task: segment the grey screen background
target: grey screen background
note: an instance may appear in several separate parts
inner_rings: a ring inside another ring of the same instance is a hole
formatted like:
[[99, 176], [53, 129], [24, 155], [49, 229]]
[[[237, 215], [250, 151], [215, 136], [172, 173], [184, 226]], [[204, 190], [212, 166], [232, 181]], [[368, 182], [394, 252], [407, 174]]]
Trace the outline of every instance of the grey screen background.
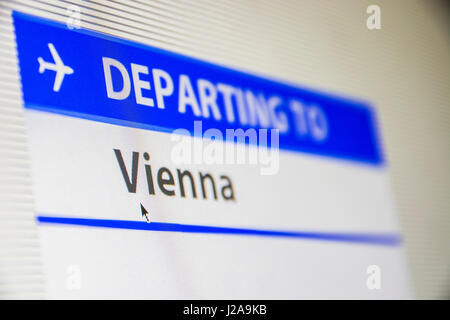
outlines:
[[[406, 242], [408, 266], [416, 298], [450, 298], [450, 280], [450, 169], [450, 108], [449, 103], [450, 71], [449, 4], [445, 1], [368, 1], [364, 0], [326, 1], [309, 0], [297, 1], [208, 1], [204, 0], [160, 1], [115, 1], [5, 0], [0, 3], [0, 254], [0, 298], [45, 298], [45, 281], [40, 253], [39, 240], [33, 217], [33, 199], [27, 141], [15, 55], [15, 44], [10, 11], [16, 10], [67, 23], [69, 6], [76, 4], [81, 11], [81, 27], [140, 42], [236, 68], [280, 78], [310, 87], [365, 99], [372, 102], [377, 109], [391, 174], [392, 194]], [[381, 7], [381, 30], [368, 30], [366, 7], [374, 3]]]

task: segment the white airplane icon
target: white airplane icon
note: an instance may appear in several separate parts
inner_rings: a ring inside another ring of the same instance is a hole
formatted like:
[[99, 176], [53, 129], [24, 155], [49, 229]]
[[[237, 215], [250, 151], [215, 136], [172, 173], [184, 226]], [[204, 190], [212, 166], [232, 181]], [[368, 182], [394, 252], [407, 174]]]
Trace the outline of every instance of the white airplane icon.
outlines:
[[58, 92], [60, 89], [63, 79], [66, 74], [71, 74], [75, 71], [68, 66], [65, 65], [60, 57], [52, 43], [48, 43], [48, 47], [50, 51], [54, 61], [54, 63], [44, 61], [42, 57], [38, 57], [39, 67], [39, 73], [43, 73], [46, 70], [51, 70], [56, 72], [56, 74], [53, 87], [53, 91]]

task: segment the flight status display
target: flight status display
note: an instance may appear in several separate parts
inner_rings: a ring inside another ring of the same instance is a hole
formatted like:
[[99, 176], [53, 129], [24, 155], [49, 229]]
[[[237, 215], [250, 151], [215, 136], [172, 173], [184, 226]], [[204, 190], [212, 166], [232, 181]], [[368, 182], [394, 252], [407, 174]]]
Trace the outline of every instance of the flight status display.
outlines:
[[297, 298], [404, 298], [409, 296], [402, 241], [391, 200], [388, 166], [382, 152], [374, 107], [369, 102], [308, 88], [239, 70], [84, 29], [74, 30], [54, 21], [14, 12], [13, 16], [32, 166], [36, 221], [39, 227], [49, 296], [57, 298], [216, 298], [252, 299]]

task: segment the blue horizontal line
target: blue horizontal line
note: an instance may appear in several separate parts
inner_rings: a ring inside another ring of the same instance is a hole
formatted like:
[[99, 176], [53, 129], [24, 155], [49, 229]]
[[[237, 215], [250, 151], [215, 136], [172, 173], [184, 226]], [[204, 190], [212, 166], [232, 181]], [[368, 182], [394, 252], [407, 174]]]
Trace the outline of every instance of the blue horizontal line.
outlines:
[[326, 241], [344, 242], [366, 244], [388, 246], [398, 246], [401, 242], [401, 237], [395, 234], [383, 233], [378, 234], [372, 233], [351, 233], [317, 232], [291, 231], [256, 229], [238, 228], [211, 226], [195, 225], [171, 223], [155, 222], [150, 223], [138, 221], [77, 218], [46, 216], [37, 216], [38, 223], [84, 226], [106, 228], [139, 230], [169, 232], [196, 233], [213, 234], [221, 234], [251, 236], [278, 237], [285, 238], [299, 238]]

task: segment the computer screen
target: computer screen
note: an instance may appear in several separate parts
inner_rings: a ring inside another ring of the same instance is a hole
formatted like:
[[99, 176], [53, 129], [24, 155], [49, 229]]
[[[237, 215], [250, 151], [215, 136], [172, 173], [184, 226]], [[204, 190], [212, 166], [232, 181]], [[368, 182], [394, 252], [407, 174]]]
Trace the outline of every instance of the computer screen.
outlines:
[[[448, 17], [438, 12], [443, 3], [406, 2], [373, 4], [353, 1], [338, 3], [303, 1], [282, 2], [136, 1], [6, 1], [1, 8], [2, 74], [1, 105], [4, 164], [2, 168], [4, 196], [2, 213], [5, 244], [3, 278], [8, 279], [2, 293], [7, 298], [94, 299], [398, 299], [444, 297], [448, 288], [448, 199], [448, 118], [448, 29]], [[417, 262], [428, 247], [436, 251], [431, 262], [441, 285], [433, 285], [424, 275], [432, 266]], [[410, 26], [401, 12], [431, 20]], [[436, 235], [423, 248], [425, 234]], [[437, 150], [426, 157], [427, 148]]]

